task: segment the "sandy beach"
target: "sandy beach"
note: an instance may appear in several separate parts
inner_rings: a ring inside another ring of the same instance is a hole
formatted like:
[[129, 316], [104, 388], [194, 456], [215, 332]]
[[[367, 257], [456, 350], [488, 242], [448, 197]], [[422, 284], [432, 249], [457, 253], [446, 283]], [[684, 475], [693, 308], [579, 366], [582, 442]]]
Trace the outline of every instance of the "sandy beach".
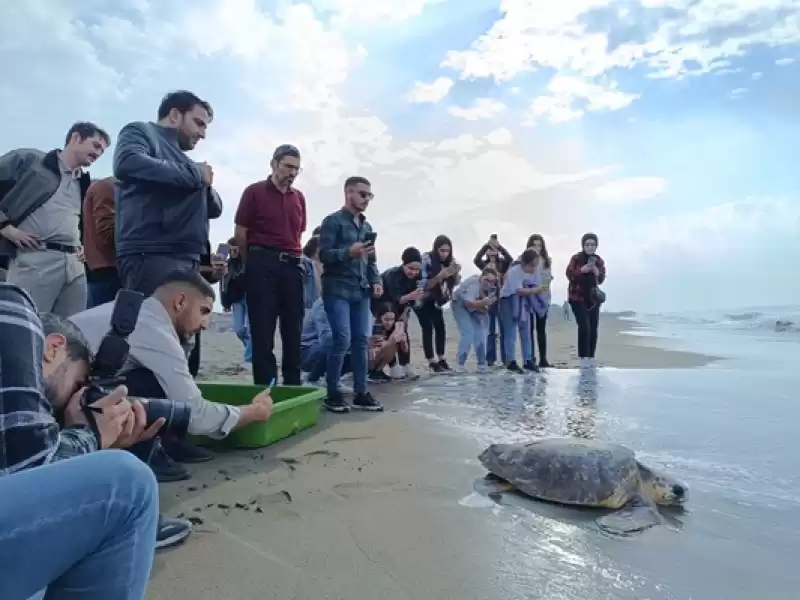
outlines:
[[[485, 510], [460, 509], [459, 503], [471, 495], [473, 482], [485, 473], [475, 458], [483, 448], [479, 440], [457, 435], [416, 411], [418, 381], [375, 386], [375, 392], [387, 409], [384, 414], [334, 416], [323, 412], [318, 427], [264, 449], [220, 454], [211, 464], [190, 467], [194, 478], [186, 482], [162, 485], [162, 511], [194, 520], [195, 532], [184, 546], [158, 554], [148, 597], [153, 600], [379, 599], [401, 600], [430, 598], [484, 600], [522, 598], [503, 582], [505, 566], [497, 562], [507, 551], [512, 530], [487, 521]], [[602, 365], [626, 368], [686, 368], [710, 363], [714, 357], [664, 350], [622, 333], [632, 323], [606, 314], [601, 320], [600, 355]], [[201, 378], [208, 379], [247, 379], [247, 374], [235, 374], [242, 348], [223, 317], [204, 335]], [[574, 365], [575, 323], [557, 318], [550, 325], [551, 360], [563, 368]], [[412, 326], [412, 335], [418, 347], [418, 327]], [[414, 362], [419, 366], [420, 349]]]

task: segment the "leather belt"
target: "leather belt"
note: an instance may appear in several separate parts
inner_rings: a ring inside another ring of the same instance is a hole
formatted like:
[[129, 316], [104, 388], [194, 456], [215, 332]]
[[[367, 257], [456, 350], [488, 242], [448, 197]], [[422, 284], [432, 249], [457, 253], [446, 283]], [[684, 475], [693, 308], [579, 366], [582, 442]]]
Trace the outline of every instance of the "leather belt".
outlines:
[[70, 254], [78, 254], [81, 249], [79, 246], [74, 246], [51, 242], [41, 242], [39, 249], [42, 250], [48, 250]]
[[269, 253], [274, 255], [282, 262], [300, 262], [302, 255], [298, 253], [285, 251], [278, 249], [255, 244], [248, 245], [248, 251], [255, 251]]

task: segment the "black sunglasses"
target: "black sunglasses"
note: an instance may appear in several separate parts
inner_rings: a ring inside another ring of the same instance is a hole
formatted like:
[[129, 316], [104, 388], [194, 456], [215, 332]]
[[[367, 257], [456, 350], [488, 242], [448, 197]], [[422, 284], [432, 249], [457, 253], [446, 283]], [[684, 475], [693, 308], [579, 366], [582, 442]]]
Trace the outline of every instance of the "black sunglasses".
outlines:
[[370, 192], [364, 191], [359, 191], [358, 193], [361, 198], [364, 199], [370, 199], [370, 200], [374, 198], [374, 194]]

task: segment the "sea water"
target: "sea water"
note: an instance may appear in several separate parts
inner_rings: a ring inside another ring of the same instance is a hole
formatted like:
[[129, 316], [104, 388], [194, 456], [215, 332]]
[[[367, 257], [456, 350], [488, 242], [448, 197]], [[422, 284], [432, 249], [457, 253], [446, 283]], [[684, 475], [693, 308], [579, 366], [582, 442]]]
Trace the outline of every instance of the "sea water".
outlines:
[[[486, 517], [503, 520], [507, 531], [504, 554], [498, 562], [516, 598], [559, 599], [791, 600], [800, 598], [800, 430], [800, 339], [764, 329], [687, 325], [683, 331], [674, 322], [654, 319], [649, 325], [676, 347], [728, 357], [708, 367], [688, 370], [549, 370], [541, 375], [513, 376], [502, 373], [437, 377], [420, 383], [415, 393], [428, 400], [412, 408], [439, 419], [446, 428], [485, 443], [565, 435], [605, 439], [630, 446], [644, 463], [663, 469], [689, 485], [691, 497], [683, 514], [666, 512], [665, 525], [626, 539], [606, 537], [594, 525], [595, 511], [568, 509], [514, 498], [500, 515]], [[462, 506], [483, 506], [473, 497], [467, 496]]]

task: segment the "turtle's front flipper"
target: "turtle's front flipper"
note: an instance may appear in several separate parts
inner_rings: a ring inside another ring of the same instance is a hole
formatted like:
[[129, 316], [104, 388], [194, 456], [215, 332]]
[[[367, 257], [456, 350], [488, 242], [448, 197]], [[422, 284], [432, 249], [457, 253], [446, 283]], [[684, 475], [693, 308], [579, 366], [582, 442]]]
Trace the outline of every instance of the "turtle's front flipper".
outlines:
[[596, 521], [601, 530], [609, 534], [625, 536], [643, 531], [661, 523], [662, 519], [656, 507], [643, 499], [634, 499], [617, 511], [608, 515], [598, 518]]
[[474, 489], [483, 495], [492, 496], [516, 490], [514, 486], [507, 481], [489, 472], [484, 478], [479, 479], [475, 482]]

